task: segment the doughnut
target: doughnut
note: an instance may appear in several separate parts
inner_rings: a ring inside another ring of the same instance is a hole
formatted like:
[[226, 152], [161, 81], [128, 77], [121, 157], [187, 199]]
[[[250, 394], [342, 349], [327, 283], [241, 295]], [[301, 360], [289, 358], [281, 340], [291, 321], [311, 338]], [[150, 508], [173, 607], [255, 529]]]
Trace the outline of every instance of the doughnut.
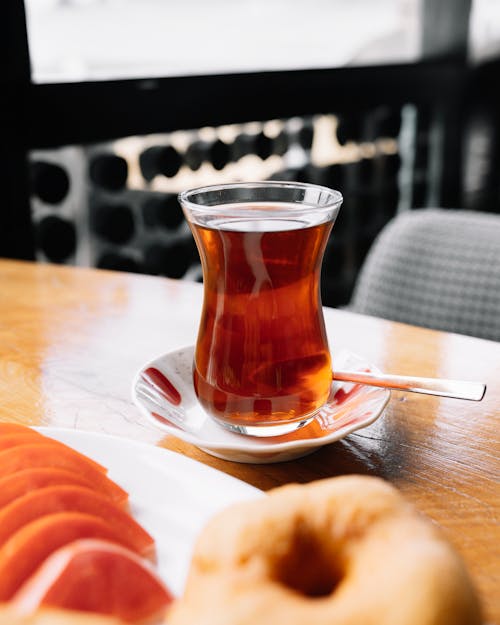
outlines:
[[215, 516], [202, 531], [196, 542], [184, 594], [174, 604], [168, 618], [168, 625], [415, 625], [481, 625], [479, 603], [464, 565], [437, 527], [418, 513], [392, 486], [377, 477], [343, 476], [301, 485], [289, 485], [275, 489], [264, 497], [232, 506]]

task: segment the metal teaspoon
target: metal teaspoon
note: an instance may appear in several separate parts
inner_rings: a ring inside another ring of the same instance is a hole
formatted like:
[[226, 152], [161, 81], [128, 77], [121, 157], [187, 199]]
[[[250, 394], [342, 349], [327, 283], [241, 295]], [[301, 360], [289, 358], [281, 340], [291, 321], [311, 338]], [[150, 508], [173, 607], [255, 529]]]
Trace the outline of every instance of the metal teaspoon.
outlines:
[[486, 391], [486, 384], [477, 382], [406, 376], [337, 370], [332, 373], [334, 381], [350, 382], [396, 390], [411, 392], [476, 401], [481, 401]]

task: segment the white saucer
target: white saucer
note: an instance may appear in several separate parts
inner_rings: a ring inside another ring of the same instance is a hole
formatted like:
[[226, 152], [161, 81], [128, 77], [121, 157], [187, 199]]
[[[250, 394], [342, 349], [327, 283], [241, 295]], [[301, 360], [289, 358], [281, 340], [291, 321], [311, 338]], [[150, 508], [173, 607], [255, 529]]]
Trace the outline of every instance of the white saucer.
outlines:
[[[382, 413], [390, 398], [390, 390], [349, 383], [334, 382], [329, 399], [312, 422], [300, 429], [286, 435], [261, 438], [232, 433], [220, 426], [203, 410], [196, 397], [192, 381], [193, 345], [163, 355], [143, 366], [133, 380], [132, 397], [134, 402], [145, 416], [164, 431], [196, 446], [214, 456], [231, 461], [250, 463], [271, 463], [291, 460], [308, 454], [320, 447], [338, 440], [353, 432], [374, 422]], [[333, 368], [379, 372], [374, 366], [347, 350], [333, 356]]]

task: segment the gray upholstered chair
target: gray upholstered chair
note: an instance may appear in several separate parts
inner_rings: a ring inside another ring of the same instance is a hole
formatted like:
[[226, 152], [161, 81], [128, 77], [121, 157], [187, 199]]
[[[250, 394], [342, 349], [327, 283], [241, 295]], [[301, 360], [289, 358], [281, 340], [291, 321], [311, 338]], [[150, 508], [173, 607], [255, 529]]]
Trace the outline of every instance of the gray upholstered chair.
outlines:
[[378, 236], [367, 256], [358, 278], [349, 309], [366, 314], [421, 326], [500, 341], [500, 215], [466, 211], [434, 209], [421, 209], [400, 214], [389, 223]]

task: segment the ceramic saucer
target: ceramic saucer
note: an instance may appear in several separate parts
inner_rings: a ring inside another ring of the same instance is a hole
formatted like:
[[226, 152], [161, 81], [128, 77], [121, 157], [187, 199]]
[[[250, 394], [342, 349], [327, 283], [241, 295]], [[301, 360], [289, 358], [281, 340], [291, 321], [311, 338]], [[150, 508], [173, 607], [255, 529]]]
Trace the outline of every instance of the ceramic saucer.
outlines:
[[[333, 382], [329, 399], [311, 423], [287, 435], [261, 438], [232, 433], [219, 425], [207, 415], [199, 403], [195, 394], [192, 381], [193, 345], [163, 355], [144, 365], [134, 378], [132, 388], [133, 401], [147, 418], [164, 431], [196, 446], [214, 456], [228, 460], [246, 463], [271, 463], [291, 460], [308, 454], [320, 447], [338, 440], [353, 432], [374, 422], [382, 413], [390, 398], [390, 390], [349, 383]], [[346, 350], [334, 355], [333, 368], [379, 372], [376, 368], [361, 357]]]

